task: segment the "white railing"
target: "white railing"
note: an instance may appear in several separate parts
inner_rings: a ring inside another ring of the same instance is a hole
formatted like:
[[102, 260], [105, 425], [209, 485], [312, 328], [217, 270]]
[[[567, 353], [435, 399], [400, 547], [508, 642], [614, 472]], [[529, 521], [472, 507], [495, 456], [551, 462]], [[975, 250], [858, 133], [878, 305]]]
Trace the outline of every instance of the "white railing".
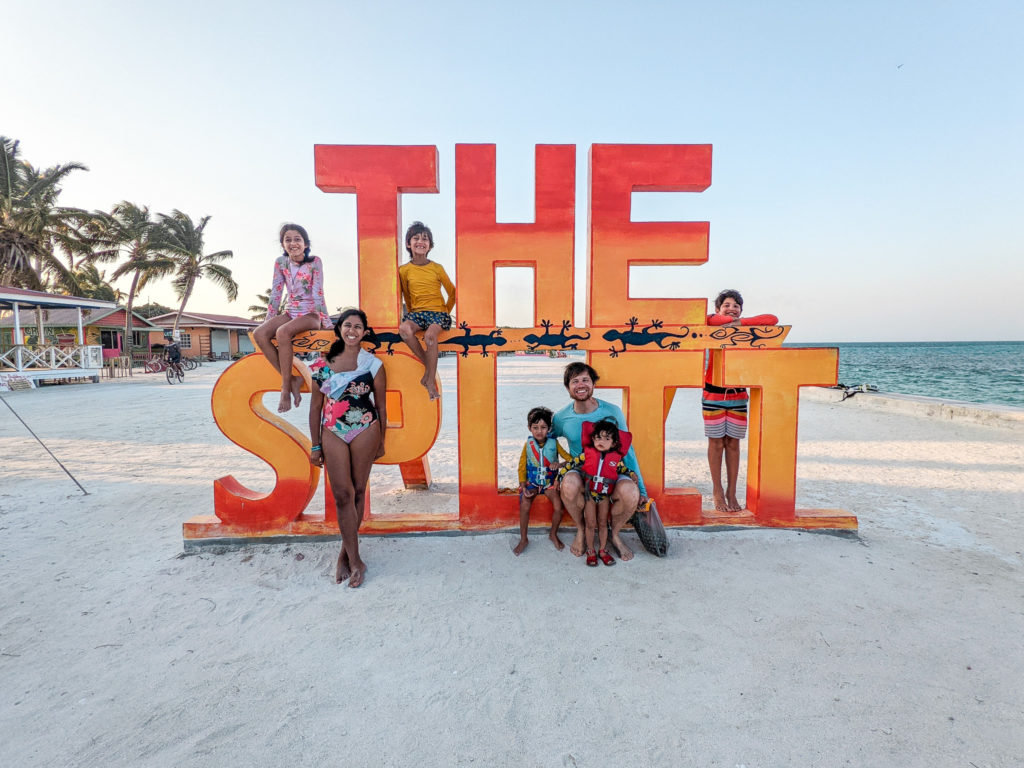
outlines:
[[102, 369], [102, 347], [98, 345], [64, 346], [54, 346], [16, 345], [0, 352], [0, 370], [17, 371], [79, 369]]

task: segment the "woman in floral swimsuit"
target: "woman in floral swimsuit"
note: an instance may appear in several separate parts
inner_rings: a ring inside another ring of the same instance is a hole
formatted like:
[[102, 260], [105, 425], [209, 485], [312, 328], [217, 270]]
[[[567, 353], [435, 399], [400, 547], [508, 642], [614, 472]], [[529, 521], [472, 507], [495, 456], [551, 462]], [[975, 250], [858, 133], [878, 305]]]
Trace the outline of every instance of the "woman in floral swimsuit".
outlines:
[[[331, 323], [323, 293], [323, 270], [320, 258], [310, 255], [309, 236], [301, 225], [289, 223], [282, 226], [278, 236], [285, 253], [276, 259], [266, 321], [254, 332], [255, 341], [265, 357], [282, 376], [282, 388], [278, 411], [284, 412], [300, 404], [301, 377], [292, 375], [292, 340], [295, 335], [307, 331], [331, 328]], [[288, 292], [288, 301], [278, 313], [284, 287]]]
[[346, 309], [334, 327], [339, 340], [334, 342], [324, 359], [313, 364], [314, 390], [310, 406], [309, 425], [312, 442], [311, 463], [325, 467], [335, 500], [342, 543], [336, 567], [336, 583], [349, 579], [349, 587], [360, 587], [365, 577], [366, 565], [359, 556], [358, 531], [362, 519], [366, 487], [373, 462], [385, 453], [386, 413], [386, 375], [381, 361], [361, 347], [361, 342], [372, 333], [362, 309]]

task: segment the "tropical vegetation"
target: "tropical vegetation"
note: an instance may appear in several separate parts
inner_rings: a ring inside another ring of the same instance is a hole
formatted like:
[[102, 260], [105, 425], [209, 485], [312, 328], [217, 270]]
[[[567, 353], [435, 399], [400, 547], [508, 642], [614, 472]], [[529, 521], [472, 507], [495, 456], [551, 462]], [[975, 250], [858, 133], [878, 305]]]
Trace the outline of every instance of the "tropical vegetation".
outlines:
[[257, 294], [256, 298], [256, 302], [248, 307], [248, 311], [252, 320], [257, 321], [266, 321], [269, 310], [271, 290], [269, 287], [265, 292]]
[[[82, 209], [58, 205], [62, 183], [72, 172], [88, 170], [81, 163], [71, 162], [40, 170], [21, 158], [19, 141], [0, 135], [0, 284], [39, 290], [54, 289], [69, 293], [78, 288], [74, 273], [77, 258], [87, 260], [91, 252], [88, 239], [82, 231], [95, 216]], [[67, 257], [68, 265], [63, 264], [61, 256]]]
[[[22, 157], [19, 141], [0, 135], [0, 285], [122, 302], [126, 301], [125, 348], [131, 348], [133, 305], [142, 290], [154, 281], [169, 278], [180, 302], [174, 325], [175, 331], [198, 280], [207, 279], [224, 290], [230, 302], [237, 298], [238, 286], [225, 262], [233, 257], [231, 249], [205, 253], [204, 237], [210, 215], [196, 221], [176, 208], [171, 214], [151, 214], [149, 207], [126, 201], [115, 204], [108, 213], [59, 205], [62, 184], [72, 173], [89, 170], [82, 163], [70, 162], [39, 170]], [[113, 287], [110, 281], [129, 280], [127, 293]], [[173, 310], [156, 304], [146, 317]], [[108, 276], [96, 266], [100, 263], [116, 264]]]
[[157, 247], [176, 261], [172, 285], [181, 302], [173, 329], [177, 331], [180, 320], [197, 281], [201, 279], [208, 279], [223, 289], [231, 302], [238, 296], [238, 285], [232, 277], [231, 270], [220, 263], [233, 257], [232, 251], [224, 250], [204, 255], [204, 230], [211, 216], [202, 217], [197, 225], [187, 214], [175, 209], [171, 215], [159, 214], [159, 227], [156, 232]]

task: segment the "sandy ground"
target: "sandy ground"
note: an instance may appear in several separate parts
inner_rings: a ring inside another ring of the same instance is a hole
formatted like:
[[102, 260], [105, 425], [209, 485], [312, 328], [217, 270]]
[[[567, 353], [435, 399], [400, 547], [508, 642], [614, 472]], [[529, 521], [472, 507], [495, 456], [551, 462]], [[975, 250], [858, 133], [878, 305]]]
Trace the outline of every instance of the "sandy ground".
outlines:
[[[512, 532], [478, 536], [366, 538], [362, 546], [370, 568], [366, 585], [357, 591], [332, 584], [336, 542], [251, 546], [223, 553], [183, 554], [181, 522], [212, 509], [211, 480], [230, 471], [252, 487], [269, 487], [266, 466], [223, 438], [209, 416], [209, 391], [225, 364], [212, 364], [173, 387], [155, 377], [3, 394], [90, 493], [84, 497], [4, 405], [0, 405], [0, 681], [0, 766], [464, 765], [557, 766], [1022, 766], [1024, 757], [1024, 431], [806, 401], [801, 407], [798, 506], [841, 508], [860, 516], [859, 537], [777, 531], [671, 531], [671, 553], [661, 561], [642, 552], [631, 562], [591, 570], [536, 532], [522, 558], [512, 557]], [[508, 359], [500, 371], [502, 481], [512, 484], [528, 406], [564, 404], [558, 361]], [[428, 494], [403, 491], [393, 468], [374, 472], [373, 503], [445, 511], [455, 505], [454, 408], [450, 407], [432, 459], [437, 488]], [[670, 415], [669, 476], [709, 494], [696, 393], [686, 392]], [[445, 392], [454, 392], [454, 360], [441, 361]]]

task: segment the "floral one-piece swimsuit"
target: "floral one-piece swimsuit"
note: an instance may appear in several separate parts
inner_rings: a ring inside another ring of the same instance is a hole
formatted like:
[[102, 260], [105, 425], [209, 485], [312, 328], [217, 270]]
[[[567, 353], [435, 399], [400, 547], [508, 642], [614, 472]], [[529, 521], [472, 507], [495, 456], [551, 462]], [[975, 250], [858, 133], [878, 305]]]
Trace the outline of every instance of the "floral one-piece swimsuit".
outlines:
[[311, 365], [312, 376], [319, 386], [324, 398], [321, 424], [349, 444], [379, 418], [372, 398], [374, 377], [382, 365], [381, 361], [365, 350], [360, 350], [357, 359], [357, 368], [351, 371], [333, 372], [322, 358]]

